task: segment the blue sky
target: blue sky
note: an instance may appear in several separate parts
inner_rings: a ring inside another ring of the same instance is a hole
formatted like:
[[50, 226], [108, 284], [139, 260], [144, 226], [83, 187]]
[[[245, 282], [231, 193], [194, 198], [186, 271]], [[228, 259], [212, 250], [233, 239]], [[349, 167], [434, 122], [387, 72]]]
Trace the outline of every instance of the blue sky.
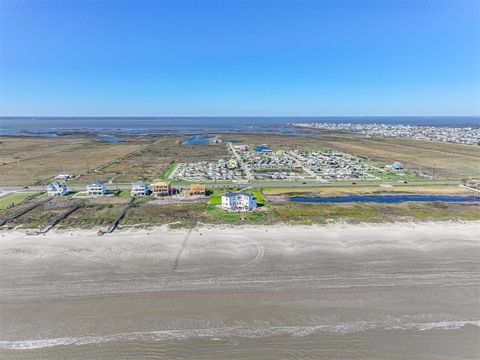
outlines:
[[413, 1], [263, 2], [202, 1], [198, 2], [26, 2], [0, 1], [0, 115], [20, 115], [183, 116], [233, 115], [284, 116], [401, 115], [480, 115], [480, 2]]

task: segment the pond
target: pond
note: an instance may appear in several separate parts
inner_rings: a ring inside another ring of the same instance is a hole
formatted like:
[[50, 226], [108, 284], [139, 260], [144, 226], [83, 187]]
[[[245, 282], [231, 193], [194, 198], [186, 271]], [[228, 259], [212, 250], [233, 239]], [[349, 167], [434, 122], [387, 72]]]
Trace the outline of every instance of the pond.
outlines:
[[435, 195], [353, 195], [351, 196], [329, 197], [291, 197], [289, 201], [300, 203], [346, 203], [363, 202], [386, 203], [417, 202], [480, 202], [480, 197], [470, 196]]
[[124, 140], [123, 138], [112, 136], [104, 136], [100, 135], [95, 137], [96, 141], [97, 140], [109, 142], [120, 142]]
[[208, 145], [212, 136], [201, 136], [195, 135], [197, 136], [192, 136], [187, 138], [182, 144], [185, 145]]
[[256, 146], [255, 151], [258, 152], [271, 152], [272, 150], [271, 148], [265, 145], [259, 145], [261, 146]]

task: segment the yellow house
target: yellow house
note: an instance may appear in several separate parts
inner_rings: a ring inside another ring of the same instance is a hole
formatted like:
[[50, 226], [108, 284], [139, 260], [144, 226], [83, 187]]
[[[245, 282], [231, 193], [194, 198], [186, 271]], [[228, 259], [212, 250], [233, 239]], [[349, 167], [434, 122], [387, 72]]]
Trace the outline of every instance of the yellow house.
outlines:
[[192, 184], [188, 190], [188, 195], [190, 196], [197, 195], [201, 195], [205, 196], [206, 192], [206, 186], [201, 184]]
[[154, 180], [154, 181], [151, 185], [151, 190], [153, 195], [158, 197], [159, 196], [163, 196], [170, 195], [171, 193], [171, 182], [169, 181], [164, 181]]

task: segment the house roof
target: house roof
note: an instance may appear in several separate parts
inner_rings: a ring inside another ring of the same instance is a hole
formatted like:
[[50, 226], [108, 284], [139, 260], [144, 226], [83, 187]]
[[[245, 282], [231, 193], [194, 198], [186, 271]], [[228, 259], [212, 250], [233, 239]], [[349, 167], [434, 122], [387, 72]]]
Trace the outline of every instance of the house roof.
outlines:
[[204, 190], [206, 189], [206, 185], [202, 184], [191, 184], [190, 186], [190, 190]]
[[168, 186], [172, 183], [169, 181], [164, 181], [154, 180], [154, 182], [150, 185], [155, 186]]
[[107, 182], [104, 181], [96, 180], [94, 181], [89, 183], [88, 185], [91, 186], [101, 186]]
[[57, 189], [57, 188], [61, 187], [65, 187], [66, 185], [65, 183], [53, 182], [52, 182], [48, 184], [49, 187]]
[[148, 183], [146, 183], [146, 182], [142, 180], [139, 180], [131, 184], [134, 186], [141, 186], [143, 187], [148, 185]]
[[235, 197], [241, 195], [254, 198], [253, 197], [253, 194], [248, 193], [244, 192], [228, 192], [223, 195], [223, 196], [228, 197]]

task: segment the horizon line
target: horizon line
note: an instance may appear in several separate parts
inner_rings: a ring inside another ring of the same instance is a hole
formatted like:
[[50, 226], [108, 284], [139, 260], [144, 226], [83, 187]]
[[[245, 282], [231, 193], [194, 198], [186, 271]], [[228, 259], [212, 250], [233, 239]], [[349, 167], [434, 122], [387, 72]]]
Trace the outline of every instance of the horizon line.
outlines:
[[476, 115], [0, 115], [0, 118], [350, 118], [348, 117], [355, 118], [385, 118], [389, 117], [406, 118], [420, 117], [427, 118], [434, 118], [438, 117], [447, 118], [463, 117], [476, 118], [480, 118], [480, 114]]

